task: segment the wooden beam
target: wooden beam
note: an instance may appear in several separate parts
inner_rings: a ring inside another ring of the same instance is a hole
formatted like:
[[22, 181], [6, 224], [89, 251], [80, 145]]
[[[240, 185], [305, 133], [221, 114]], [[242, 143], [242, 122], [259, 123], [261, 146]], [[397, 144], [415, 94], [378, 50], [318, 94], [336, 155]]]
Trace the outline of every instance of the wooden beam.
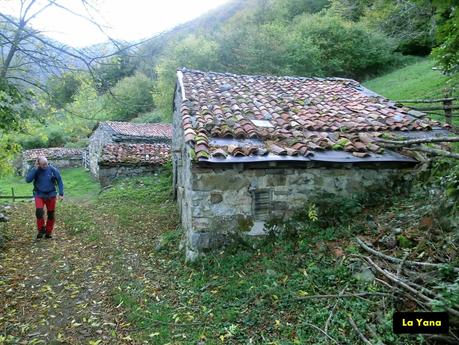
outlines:
[[453, 101], [459, 99], [450, 97], [448, 98], [434, 99], [428, 99], [410, 100], [400, 100], [394, 101], [397, 103], [442, 103], [445, 101]]

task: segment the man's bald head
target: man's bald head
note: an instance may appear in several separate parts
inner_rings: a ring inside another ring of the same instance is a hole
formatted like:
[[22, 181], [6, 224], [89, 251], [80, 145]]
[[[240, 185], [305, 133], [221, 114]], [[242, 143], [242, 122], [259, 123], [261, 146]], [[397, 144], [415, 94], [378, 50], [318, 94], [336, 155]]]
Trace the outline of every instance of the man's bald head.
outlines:
[[37, 159], [38, 166], [43, 169], [46, 169], [48, 166], [48, 161], [46, 157], [44, 156], [39, 156]]

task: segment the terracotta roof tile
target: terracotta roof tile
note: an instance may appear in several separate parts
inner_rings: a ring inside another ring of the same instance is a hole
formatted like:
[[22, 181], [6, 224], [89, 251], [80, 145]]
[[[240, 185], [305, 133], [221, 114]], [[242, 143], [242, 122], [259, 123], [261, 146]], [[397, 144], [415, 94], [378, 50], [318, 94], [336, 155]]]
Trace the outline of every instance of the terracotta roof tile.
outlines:
[[49, 160], [70, 159], [81, 159], [83, 151], [82, 149], [70, 148], [63, 148], [57, 147], [59, 148], [45, 148], [26, 150], [23, 153], [23, 159], [28, 160], [34, 160], [40, 156], [46, 156]]
[[[251, 76], [195, 71], [183, 69], [183, 83], [185, 98], [181, 110], [185, 141], [194, 147], [197, 158], [262, 155], [268, 153], [279, 155], [310, 155], [319, 150], [342, 150], [354, 153], [355, 157], [364, 157], [372, 153], [380, 153], [384, 150], [374, 142], [377, 136], [395, 131], [425, 131], [441, 124], [428, 120], [420, 120], [408, 114], [409, 109], [397, 107], [390, 101], [365, 89], [357, 81], [338, 78], [307, 78]], [[247, 139], [258, 139], [262, 144], [252, 148], [246, 145], [230, 145], [216, 146], [208, 143], [214, 138], [233, 138], [243, 141]]]
[[170, 158], [170, 146], [165, 144], [108, 144], [103, 147], [100, 163], [102, 165], [157, 165], [161, 165], [167, 162]]
[[156, 123], [140, 123], [122, 122], [108, 121], [103, 123], [107, 125], [116, 133], [122, 135], [130, 136], [153, 137], [162, 137], [170, 139], [172, 138], [172, 124]]

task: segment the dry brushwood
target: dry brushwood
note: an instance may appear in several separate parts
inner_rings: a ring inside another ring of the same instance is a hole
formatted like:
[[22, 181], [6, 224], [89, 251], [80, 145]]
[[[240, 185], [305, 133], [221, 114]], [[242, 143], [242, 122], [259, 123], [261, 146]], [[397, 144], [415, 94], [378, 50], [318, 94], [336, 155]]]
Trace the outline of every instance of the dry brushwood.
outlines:
[[[387, 255], [376, 250], [370, 247], [363, 241], [357, 237], [356, 238], [357, 243], [366, 251], [374, 255], [384, 259], [391, 262], [400, 264], [402, 261], [402, 259]], [[425, 262], [420, 262], [405, 260], [404, 263], [406, 265], [411, 266], [426, 267], [439, 269], [444, 268], [446, 264], [441, 264]], [[455, 272], [459, 272], [459, 268], [455, 267], [450, 268]]]
[[368, 345], [372, 345], [372, 344], [364, 335], [359, 329], [356, 324], [352, 317], [349, 314], [348, 319], [348, 320], [351, 326], [359, 336], [359, 337], [364, 343]]
[[[436, 300], [427, 296], [421, 292], [417, 290], [404, 281], [395, 276], [391, 273], [383, 269], [374, 262], [369, 256], [364, 257], [364, 259], [380, 273], [394, 283], [398, 285], [428, 303], [431, 304], [436, 301]], [[459, 317], [459, 311], [453, 308], [445, 307], [445, 310], [452, 315]], [[434, 295], [438, 298], [440, 296]], [[424, 288], [429, 291], [428, 289]]]
[[402, 140], [396, 140], [378, 139], [377, 141], [379, 145], [379, 143], [386, 144], [390, 144], [406, 146], [425, 143], [432, 143], [453, 142], [459, 142], [459, 137], [434, 137], [432, 138], [422, 138], [418, 139]]
[[411, 151], [415, 151], [419, 152], [428, 153], [435, 156], [447, 157], [448, 158], [459, 159], [459, 154], [453, 153], [443, 150], [435, 149], [424, 147], [420, 147], [416, 148], [405, 148], [405, 150]]

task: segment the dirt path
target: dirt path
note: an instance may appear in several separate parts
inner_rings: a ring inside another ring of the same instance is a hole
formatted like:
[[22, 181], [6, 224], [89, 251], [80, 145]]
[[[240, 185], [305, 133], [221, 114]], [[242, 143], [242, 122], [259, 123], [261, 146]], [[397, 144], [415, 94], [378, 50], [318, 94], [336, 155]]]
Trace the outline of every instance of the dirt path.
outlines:
[[[29, 204], [14, 207], [8, 231], [12, 238], [0, 253], [0, 344], [135, 344], [130, 335], [130, 325], [124, 318], [122, 307], [115, 305], [112, 296], [118, 284], [127, 279], [141, 275], [145, 276], [140, 257], [147, 254], [153, 244], [151, 233], [147, 242], [145, 232], [140, 231], [127, 233], [122, 231], [117, 219], [109, 214], [96, 214], [86, 217], [87, 227], [93, 229], [88, 233], [75, 231], [76, 224], [67, 224], [58, 218], [54, 239], [35, 240], [35, 232], [33, 223], [34, 207]], [[91, 205], [81, 206], [72, 212], [87, 212]], [[68, 205], [61, 213], [66, 213], [72, 206]], [[77, 224], [84, 228], [86, 224]]]

